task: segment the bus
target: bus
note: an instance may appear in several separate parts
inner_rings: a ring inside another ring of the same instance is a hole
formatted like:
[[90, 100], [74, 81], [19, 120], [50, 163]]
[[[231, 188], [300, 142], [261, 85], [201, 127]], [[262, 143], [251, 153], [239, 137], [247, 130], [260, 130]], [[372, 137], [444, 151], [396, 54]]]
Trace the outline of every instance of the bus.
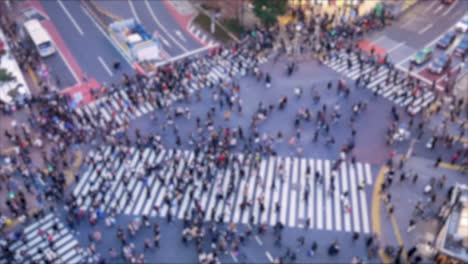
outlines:
[[39, 53], [40, 57], [46, 57], [51, 55], [55, 53], [56, 51], [55, 47], [47, 31], [45, 30], [37, 19], [33, 19], [25, 22], [24, 24], [24, 28], [27, 34], [28, 34]]

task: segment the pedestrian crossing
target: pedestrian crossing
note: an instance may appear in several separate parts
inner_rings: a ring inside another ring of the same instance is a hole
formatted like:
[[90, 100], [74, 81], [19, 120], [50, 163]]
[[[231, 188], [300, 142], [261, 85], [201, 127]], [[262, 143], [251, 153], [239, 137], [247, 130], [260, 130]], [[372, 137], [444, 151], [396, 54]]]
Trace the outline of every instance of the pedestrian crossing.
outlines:
[[[50, 263], [81, 263], [86, 258], [88, 254], [82, 250], [74, 236], [59, 220], [53, 213], [47, 215], [43, 218], [36, 222], [31, 224], [24, 229], [24, 234], [25, 240], [20, 239], [10, 245], [8, 249], [14, 253], [14, 263], [43, 263], [47, 260]], [[0, 257], [0, 263], [10, 263], [12, 262]], [[56, 229], [54, 229], [54, 224], [56, 225]]]
[[[115, 91], [88, 104], [81, 108], [74, 108], [74, 123], [80, 127], [86, 127], [90, 125], [94, 127], [103, 127], [109, 124], [115, 128], [119, 128], [133, 119], [154, 111], [157, 107], [157, 99], [163, 105], [170, 104], [167, 99], [156, 95], [147, 89], [141, 89], [137, 91], [135, 87], [127, 89], [123, 88]], [[255, 63], [248, 54], [242, 53], [235, 55], [230, 52], [225, 50], [223, 54], [210, 58], [204, 57], [192, 60], [189, 67], [194, 74], [189, 77], [187, 76], [182, 79], [179, 86], [169, 95], [170, 100], [175, 101], [181, 98], [182, 93], [182, 89], [191, 94], [204, 87], [210, 86], [212, 84], [219, 84], [221, 79], [224, 82], [229, 80], [234, 76], [245, 75]], [[257, 58], [259, 64], [267, 62], [267, 58], [263, 56]], [[238, 64], [242, 61], [242, 65]]]
[[188, 29], [189, 29], [189, 32], [191, 32], [193, 36], [194, 36], [201, 42], [205, 45], [210, 46], [214, 46], [219, 44], [218, 42], [213, 39], [212, 39], [209, 37], [206, 36], [208, 35], [194, 25], [190, 25]]
[[358, 56], [353, 53], [349, 55], [342, 53], [324, 62], [324, 64], [336, 71], [353, 80], [357, 80], [361, 76], [370, 76], [370, 82], [365, 87], [391, 101], [395, 104], [401, 107], [407, 108], [410, 113], [417, 114], [436, 99], [435, 95], [432, 91], [425, 89], [415, 92], [410, 89], [408, 89], [403, 81], [406, 76], [400, 73], [395, 84], [393, 81], [387, 82], [387, 78], [393, 79], [394, 72], [390, 72], [389, 68], [382, 65], [376, 71], [375, 67], [368, 63], [364, 63], [362, 69], [359, 63]]
[[[233, 154], [227, 159], [227, 168], [217, 168], [211, 156], [201, 153], [197, 156], [191, 151], [160, 149], [156, 150], [148, 148], [140, 150], [132, 148], [124, 159], [120, 151], [112, 152], [110, 146], [89, 154], [99, 161], [87, 168], [74, 189], [73, 193], [79, 206], [86, 210], [114, 211], [128, 215], [141, 215], [165, 217], [170, 213], [175, 218], [182, 219], [188, 214], [193, 214], [193, 208], [201, 208], [204, 213], [204, 219], [208, 221], [222, 217], [224, 222], [266, 224], [273, 226], [279, 221], [288, 227], [307, 228], [307, 218], [309, 222], [308, 227], [314, 229], [370, 233], [368, 191], [373, 182], [370, 164], [363, 163], [352, 164], [343, 162], [337, 166], [333, 160], [311, 159], [292, 157], [262, 157], [257, 163], [252, 155]], [[309, 166], [310, 174], [306, 173]]]

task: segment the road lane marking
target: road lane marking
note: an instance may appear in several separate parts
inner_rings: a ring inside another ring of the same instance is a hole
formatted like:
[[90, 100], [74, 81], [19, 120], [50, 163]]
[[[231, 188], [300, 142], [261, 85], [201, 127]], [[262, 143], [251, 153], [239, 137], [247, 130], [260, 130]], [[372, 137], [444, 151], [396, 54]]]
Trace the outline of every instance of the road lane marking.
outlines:
[[402, 42], [398, 44], [387, 51], [388, 54], [405, 45], [406, 43], [404, 42]]
[[165, 45], [168, 47], [170, 47], [170, 45], [168, 41], [163, 37], [159, 35], [158, 38], [160, 38], [164, 44]]
[[264, 245], [263, 244], [263, 243], [260, 238], [256, 235], [255, 234], [255, 239], [260, 246]]
[[381, 36], [375, 40], [371, 42], [371, 43], [375, 45], [377, 43], [386, 37], [384, 36], [386, 35], [383, 35]]
[[444, 7], [444, 5], [440, 4], [442, 5], [438, 5], [440, 6], [434, 11], [434, 14], [436, 14], [440, 12]]
[[442, 13], [442, 16], [445, 16], [449, 14], [455, 7], [458, 3], [458, 1], [455, 1], [455, 3], [452, 3], [452, 4], [447, 10]]
[[238, 263], [238, 260], [236, 256], [231, 252], [230, 254], [235, 263]]
[[[81, 6], [82, 10], [85, 14], [91, 21], [95, 26], [101, 33], [111, 44], [113, 43], [109, 36], [107, 35], [101, 27], [95, 20], [91, 15], [85, 8], [86, 7]], [[114, 45], [112, 45], [121, 55], [131, 68], [133, 68], [133, 66], [129, 58], [120, 52], [119, 51]]]
[[183, 50], [183, 51], [188, 52], [188, 50], [172, 36], [160, 22], [157, 18], [152, 8], [149, 4], [147, 0], [145, 0], [145, 3], [150, 13], [150, 14], [155, 22], [163, 31], [177, 46]]
[[436, 5], [437, 3], [438, 2], [434, 1], [425, 9], [424, 9], [423, 13], [425, 13], [434, 7], [435, 3]]
[[155, 67], [158, 67], [177, 60], [190, 56], [194, 54], [200, 53], [215, 47], [219, 45], [216, 43], [215, 45], [211, 46], [206, 46], [190, 51], [187, 52], [176, 56], [164, 61], [155, 64]]
[[140, 22], [140, 20], [138, 16], [134, 6], [132, 2], [132, 0], [128, 0], [128, 3], [130, 7], [132, 13], [135, 19], [139, 24]]
[[[446, 34], [446, 32], [451, 31], [453, 30], [458, 22], [457, 22], [451, 26], [447, 31], [444, 31], [431, 41], [431, 42], [424, 46], [424, 48], [427, 48], [433, 46], [440, 38]], [[412, 53], [406, 58], [402, 60], [397, 65], [397, 67], [404, 69], [403, 64], [404, 64], [413, 57], [414, 53]]]
[[84, 33], [78, 24], [69, 12], [65, 5], [59, 0], [57, 0], [58, 3], [64, 12], [68, 17], [69, 19], [80, 34], [81, 36], [82, 34], [83, 37]]
[[181, 31], [179, 30], [175, 30], [176, 35], [183, 41], [186, 42], [186, 40], [184, 36], [183, 36]]
[[108, 66], [104, 61], [101, 56], [98, 56], [98, 59], [101, 64], [106, 71], [110, 76], [113, 76], [113, 74], [111, 70], [110, 70]]
[[273, 263], [274, 260], [270, 253], [267, 251], [265, 252], [267, 253], [265, 253], [270, 262]]
[[419, 33], [420, 35], [424, 33], [430, 29], [433, 25], [432, 23], [430, 24], [418, 31], [418, 35]]

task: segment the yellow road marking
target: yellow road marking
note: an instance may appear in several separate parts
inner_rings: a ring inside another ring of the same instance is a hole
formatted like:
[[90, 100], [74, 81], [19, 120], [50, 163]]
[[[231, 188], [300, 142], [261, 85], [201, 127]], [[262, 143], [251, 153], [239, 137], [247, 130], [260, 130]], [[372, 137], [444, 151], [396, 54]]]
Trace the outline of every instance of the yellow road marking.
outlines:
[[453, 164], [445, 162], [441, 162], [438, 167], [454, 170], [464, 171], [464, 167], [460, 165]]
[[393, 213], [391, 214], [389, 214], [391, 219], [392, 226], [396, 237], [399, 245], [403, 247], [403, 253], [402, 251], [405, 261], [405, 263], [409, 264], [408, 256], [405, 249], [404, 248], [404, 244], [402, 239], [401, 236], [396, 219]]
[[28, 67], [27, 70], [28, 74], [35, 85], [38, 85], [39, 84], [38, 79], [35, 72], [30, 68], [32, 67]]
[[0, 151], [1, 154], [3, 155], [7, 155], [13, 152], [14, 152], [17, 147], [12, 146], [7, 148], [6, 148]]
[[[372, 211], [372, 224], [373, 230], [377, 235], [379, 237], [381, 236], [381, 232], [380, 211], [380, 187], [384, 180], [384, 175], [388, 172], [388, 168], [387, 166], [383, 166], [380, 170], [373, 188]], [[390, 261], [389, 257], [385, 254], [383, 250], [379, 250], [379, 255], [383, 263], [390, 263]]]
[[74, 173], [76, 173], [79, 169], [83, 160], [83, 154], [81, 150], [78, 150], [76, 153], [76, 158], [73, 164], [72, 168], [68, 169], [64, 171], [66, 182], [66, 186], [68, 186], [72, 184], [74, 177]]

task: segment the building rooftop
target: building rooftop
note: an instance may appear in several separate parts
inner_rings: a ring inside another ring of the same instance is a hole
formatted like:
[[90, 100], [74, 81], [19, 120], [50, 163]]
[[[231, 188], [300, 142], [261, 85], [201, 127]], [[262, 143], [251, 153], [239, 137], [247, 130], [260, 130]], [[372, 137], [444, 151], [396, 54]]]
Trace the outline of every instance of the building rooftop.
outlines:
[[440, 234], [440, 238], [439, 251], [454, 258], [461, 260], [463, 262], [468, 263], [468, 186], [466, 185], [457, 184], [452, 194], [451, 205], [452, 205], [450, 214], [448, 216]]

